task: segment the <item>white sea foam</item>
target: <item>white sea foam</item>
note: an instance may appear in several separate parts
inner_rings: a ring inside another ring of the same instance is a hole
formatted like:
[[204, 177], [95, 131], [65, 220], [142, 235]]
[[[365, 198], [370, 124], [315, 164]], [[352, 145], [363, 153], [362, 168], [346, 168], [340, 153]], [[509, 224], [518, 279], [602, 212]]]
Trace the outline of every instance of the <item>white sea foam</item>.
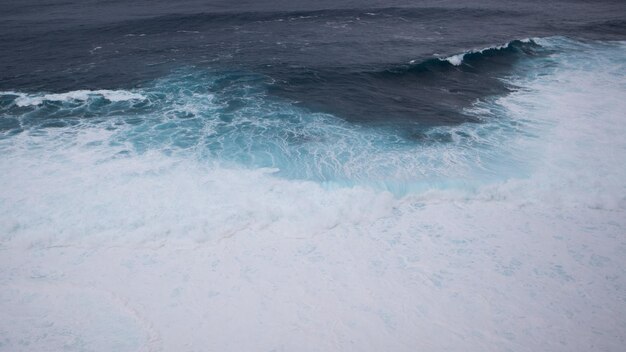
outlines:
[[447, 61], [451, 64], [455, 66], [458, 66], [462, 64], [465, 54], [457, 54], [443, 59], [443, 61]]
[[143, 95], [123, 90], [77, 90], [64, 93], [44, 94], [28, 94], [16, 92], [1, 92], [2, 95], [18, 95], [14, 102], [18, 106], [34, 106], [42, 104], [45, 101], [86, 101], [92, 98], [97, 97], [103, 98], [112, 102], [116, 102], [134, 100], [142, 100], [146, 99]]
[[[327, 188], [316, 182], [283, 179], [275, 176], [275, 170], [226, 167], [196, 159], [196, 155], [157, 150], [142, 152], [115, 137], [125, 129], [77, 126], [20, 133], [0, 140], [0, 335], [20, 338], [2, 340], [1, 350], [87, 350], [148, 351], [201, 350], [400, 351], [431, 350], [461, 351], [620, 350], [623, 345], [626, 318], [625, 293], [626, 165], [624, 63], [626, 45], [596, 44], [593, 51], [581, 51], [581, 44], [554, 38], [543, 43], [569, 51], [547, 58], [557, 69], [513, 82], [525, 88], [500, 99], [477, 103], [470, 113], [495, 115], [520, 122], [501, 146], [508, 152], [493, 154], [506, 169], [531, 150], [531, 164], [527, 172], [472, 189], [435, 189], [394, 198], [390, 193], [362, 186]], [[485, 123], [497, 134], [503, 125]], [[456, 160], [450, 150], [441, 160]]]

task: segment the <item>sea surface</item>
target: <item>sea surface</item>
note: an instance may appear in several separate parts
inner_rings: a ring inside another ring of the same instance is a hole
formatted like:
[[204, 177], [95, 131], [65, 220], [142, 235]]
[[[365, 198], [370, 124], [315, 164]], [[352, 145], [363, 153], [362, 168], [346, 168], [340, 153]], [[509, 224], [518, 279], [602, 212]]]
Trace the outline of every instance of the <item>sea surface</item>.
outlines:
[[626, 341], [626, 3], [622, 0], [491, 1], [428, 0], [242, 1], [0, 0], [0, 351], [623, 351]]

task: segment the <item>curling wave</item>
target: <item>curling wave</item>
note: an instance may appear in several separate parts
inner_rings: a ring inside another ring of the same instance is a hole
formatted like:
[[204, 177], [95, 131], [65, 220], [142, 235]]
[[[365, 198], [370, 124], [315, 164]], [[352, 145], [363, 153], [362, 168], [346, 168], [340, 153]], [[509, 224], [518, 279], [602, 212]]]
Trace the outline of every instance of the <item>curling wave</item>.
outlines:
[[454, 66], [471, 65], [487, 59], [498, 57], [503, 58], [514, 58], [517, 56], [531, 56], [536, 55], [541, 46], [534, 40], [529, 38], [529, 39], [514, 40], [503, 44], [475, 50], [469, 50], [462, 53], [419, 62], [416, 59], [409, 62], [410, 66], [409, 70], [414, 71], [440, 69], [444, 69], [449, 68], [449, 65]]

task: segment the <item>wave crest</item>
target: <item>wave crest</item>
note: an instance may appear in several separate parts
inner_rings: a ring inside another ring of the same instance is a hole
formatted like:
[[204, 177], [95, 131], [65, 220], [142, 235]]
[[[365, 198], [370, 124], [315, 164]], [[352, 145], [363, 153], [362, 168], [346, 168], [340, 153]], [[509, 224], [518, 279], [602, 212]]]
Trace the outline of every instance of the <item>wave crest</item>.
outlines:
[[427, 69], [431, 70], [435, 67], [449, 67], [449, 65], [458, 66], [487, 58], [496, 56], [515, 55], [520, 54], [531, 55], [535, 53], [535, 50], [541, 47], [535, 40], [528, 38], [526, 39], [514, 40], [501, 45], [497, 45], [481, 49], [473, 49], [457, 54], [444, 57], [440, 57], [423, 61], [412, 60], [408, 63], [411, 65], [410, 70], [420, 70]]

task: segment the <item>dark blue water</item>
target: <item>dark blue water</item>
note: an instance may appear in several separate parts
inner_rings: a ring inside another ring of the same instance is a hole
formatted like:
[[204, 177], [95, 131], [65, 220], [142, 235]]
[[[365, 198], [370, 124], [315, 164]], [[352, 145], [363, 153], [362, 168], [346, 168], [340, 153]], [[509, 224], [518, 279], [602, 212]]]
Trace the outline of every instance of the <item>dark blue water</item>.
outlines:
[[80, 89], [124, 89], [141, 87], [182, 67], [261, 75], [271, 95], [286, 99], [313, 111], [328, 112], [352, 121], [410, 120], [429, 125], [452, 124], [472, 120], [458, 111], [480, 97], [503, 93], [507, 89], [498, 78], [506, 75], [515, 61], [535, 53], [530, 46], [516, 45], [513, 50], [478, 58], [459, 67], [433, 64], [432, 57], [442, 57], [531, 37], [562, 36], [584, 39], [620, 40], [626, 37], [626, 7], [623, 1], [529, 1], [521, 3], [514, 1], [345, 1], [250, 1], [234, 3], [226, 1], [36, 1], [3, 1], [0, 16], [0, 90], [62, 92]]

